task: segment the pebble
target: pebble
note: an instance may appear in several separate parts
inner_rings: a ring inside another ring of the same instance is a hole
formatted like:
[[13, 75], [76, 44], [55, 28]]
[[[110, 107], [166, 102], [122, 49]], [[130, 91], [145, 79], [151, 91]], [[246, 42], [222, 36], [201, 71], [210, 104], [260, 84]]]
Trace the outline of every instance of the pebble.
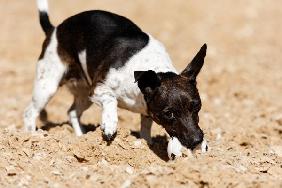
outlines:
[[131, 185], [131, 180], [127, 179], [121, 186], [121, 188], [129, 188]]
[[222, 132], [221, 128], [217, 128], [213, 130], [212, 129], [212, 133], [215, 135], [216, 139], [215, 137], [216, 141], [217, 141], [221, 140], [222, 136]]
[[140, 148], [142, 145], [142, 141], [140, 140], [135, 140], [134, 143], [134, 147], [136, 148]]
[[274, 115], [270, 118], [274, 121], [275, 121], [280, 125], [282, 125], [282, 114], [276, 114]]
[[5, 168], [7, 172], [8, 177], [9, 176], [13, 176], [17, 174], [17, 171], [15, 167], [13, 166], [9, 166], [5, 167]]
[[134, 173], [134, 169], [130, 166], [127, 166], [125, 170], [129, 175], [130, 173], [130, 175]]
[[273, 153], [279, 156], [280, 157], [282, 157], [282, 145], [274, 145], [276, 146], [271, 146], [270, 149], [270, 153]]

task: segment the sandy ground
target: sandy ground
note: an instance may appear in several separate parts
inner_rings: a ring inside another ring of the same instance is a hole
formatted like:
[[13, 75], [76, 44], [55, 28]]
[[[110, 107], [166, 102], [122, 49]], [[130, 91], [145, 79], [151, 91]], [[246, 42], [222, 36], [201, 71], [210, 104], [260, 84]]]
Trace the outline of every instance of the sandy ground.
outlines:
[[68, 125], [66, 112], [72, 102], [72, 98], [63, 87], [48, 105], [48, 110], [50, 123], [46, 125], [38, 124], [43, 129], [32, 135], [22, 131], [22, 112], [30, 99], [36, 63], [44, 36], [39, 26], [35, 2], [30, 0], [0, 0], [0, 115], [0, 187], [7, 187], [210, 187], [282, 187], [282, 73], [282, 65], [281, 61], [282, 49], [281, 1], [271, 0], [262, 1], [250, 0], [227, 1], [223, 0], [213, 1], [162, 0], [146, 1], [141, 0], [127, 1], [123, 0], [95, 1], [62, 0], [58, 1], [50, 0], [50, 11], [52, 23], [58, 24], [65, 18], [81, 11], [91, 9], [104, 9], [127, 16], [164, 43], [179, 71], [183, 69], [204, 42], [208, 43], [208, 52], [205, 66], [199, 76], [198, 85], [203, 103], [203, 108], [200, 113], [200, 123], [209, 142], [210, 150], [207, 154], [183, 158], [172, 162], [167, 160], [166, 151], [167, 140], [164, 130], [156, 123], [153, 128], [154, 144], [150, 148], [143, 140], [139, 140], [134, 132], [139, 131], [139, 115], [120, 109], [118, 134], [113, 143], [109, 146], [102, 140], [99, 126], [100, 118], [100, 109], [94, 106], [85, 113], [82, 120], [90, 132], [79, 138], [75, 137], [72, 128]]

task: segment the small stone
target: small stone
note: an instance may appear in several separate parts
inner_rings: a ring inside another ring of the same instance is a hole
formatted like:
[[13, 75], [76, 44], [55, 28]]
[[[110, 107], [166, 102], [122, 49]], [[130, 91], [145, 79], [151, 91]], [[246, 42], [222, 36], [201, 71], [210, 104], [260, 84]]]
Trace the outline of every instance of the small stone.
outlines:
[[61, 172], [60, 172], [56, 170], [51, 172], [53, 173], [51, 174], [57, 175], [61, 175]]
[[26, 176], [21, 177], [20, 181], [19, 179], [18, 187], [29, 187], [29, 183], [32, 179], [32, 177], [28, 175], [24, 175]]
[[13, 131], [17, 130], [17, 128], [15, 124], [12, 124], [6, 128], [8, 129], [6, 130]]
[[8, 166], [7, 168], [6, 166], [7, 175], [10, 176], [15, 176], [17, 173], [17, 171], [15, 167], [13, 166]]
[[127, 166], [125, 170], [129, 175], [130, 173], [130, 175], [134, 173], [134, 169], [130, 166]]
[[243, 173], [247, 171], [247, 168], [245, 166], [241, 165], [236, 165], [238, 166], [234, 167], [235, 171], [239, 173]]
[[141, 147], [142, 143], [142, 141], [140, 140], [135, 140], [134, 143], [134, 147], [139, 148]]
[[127, 179], [121, 186], [121, 188], [129, 188], [131, 184], [131, 180]]
[[270, 149], [270, 153], [272, 153], [278, 155], [280, 157], [282, 157], [282, 145], [277, 145], [275, 146], [271, 146]]
[[274, 115], [271, 119], [276, 122], [279, 123], [277, 124], [281, 126], [282, 124], [282, 114], [278, 114]]
[[216, 99], [215, 97], [213, 101], [214, 105], [219, 106], [221, 106], [223, 103], [222, 99], [218, 97]]
[[46, 157], [47, 154], [44, 152], [37, 152], [36, 154], [35, 152], [32, 158], [36, 160], [40, 160]]
[[221, 140], [222, 136], [222, 130], [219, 128], [214, 129], [213, 131], [216, 136], [216, 141], [217, 141]]
[[108, 163], [105, 159], [101, 159], [101, 161], [97, 162], [100, 164], [106, 166], [108, 165]]

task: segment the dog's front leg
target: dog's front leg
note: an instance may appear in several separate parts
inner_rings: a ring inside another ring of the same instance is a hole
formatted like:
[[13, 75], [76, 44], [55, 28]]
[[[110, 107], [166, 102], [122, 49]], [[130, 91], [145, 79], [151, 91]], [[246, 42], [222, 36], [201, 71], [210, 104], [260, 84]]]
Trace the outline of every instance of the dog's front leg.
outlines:
[[102, 106], [102, 115], [101, 130], [102, 128], [104, 138], [109, 141], [113, 139], [114, 135], [116, 134], [117, 128], [118, 117], [117, 112], [117, 101], [115, 97], [111, 96], [105, 96], [103, 97]]
[[142, 115], [141, 116], [141, 126], [140, 137], [146, 140], [149, 145], [153, 144], [152, 143], [151, 132], [152, 123], [153, 123], [152, 119], [146, 116]]

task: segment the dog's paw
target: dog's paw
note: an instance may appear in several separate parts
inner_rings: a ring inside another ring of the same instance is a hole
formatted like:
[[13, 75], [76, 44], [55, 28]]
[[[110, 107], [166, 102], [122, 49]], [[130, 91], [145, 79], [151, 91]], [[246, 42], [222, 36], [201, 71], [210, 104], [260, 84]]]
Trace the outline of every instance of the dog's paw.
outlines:
[[106, 134], [104, 131], [102, 135], [103, 136], [103, 140], [109, 142], [107, 143], [111, 143], [114, 139], [115, 138], [117, 133], [116, 132], [109, 134], [110, 133]]
[[111, 126], [103, 124], [102, 123], [101, 127], [103, 139], [106, 141], [113, 141], [116, 135], [116, 128], [115, 126]]

